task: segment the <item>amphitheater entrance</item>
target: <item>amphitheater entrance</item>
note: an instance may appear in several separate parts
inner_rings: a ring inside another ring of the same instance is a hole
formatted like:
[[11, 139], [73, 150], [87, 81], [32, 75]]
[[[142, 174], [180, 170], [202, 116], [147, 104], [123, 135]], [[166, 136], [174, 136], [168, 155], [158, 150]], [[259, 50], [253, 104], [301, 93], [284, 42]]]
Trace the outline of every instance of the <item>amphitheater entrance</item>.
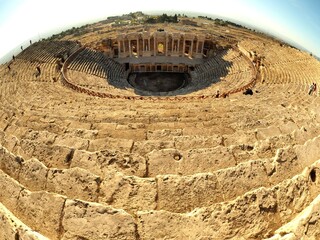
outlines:
[[131, 86], [138, 90], [146, 91], [149, 92], [154, 93], [171, 92], [179, 89], [185, 87], [188, 82], [188, 74], [179, 72], [136, 72], [130, 74], [128, 80]]

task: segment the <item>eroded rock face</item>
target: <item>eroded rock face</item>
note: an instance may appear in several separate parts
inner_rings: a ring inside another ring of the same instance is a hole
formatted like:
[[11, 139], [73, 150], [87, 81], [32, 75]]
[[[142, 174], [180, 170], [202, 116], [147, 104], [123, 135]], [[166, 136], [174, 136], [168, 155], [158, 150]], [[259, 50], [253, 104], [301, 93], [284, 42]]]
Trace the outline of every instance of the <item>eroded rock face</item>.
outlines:
[[[208, 207], [200, 208], [189, 213], [181, 214], [164, 211], [160, 211], [138, 212], [138, 229], [143, 239], [150, 239], [155, 237], [164, 238], [164, 237], [182, 239], [185, 235], [194, 239], [206, 239], [206, 237], [212, 237], [209, 239], [235, 239], [240, 235], [245, 239], [260, 239], [268, 237], [279, 226], [291, 219], [291, 216], [303, 210], [310, 202], [314, 196], [306, 194], [310, 189], [308, 179], [302, 176], [297, 176], [292, 180], [284, 182], [270, 189], [262, 188], [249, 192], [242, 197], [238, 197], [236, 200], [222, 203], [214, 204]], [[319, 186], [313, 186], [319, 191]], [[316, 211], [312, 216], [317, 216]]]
[[47, 240], [49, 239], [40, 234], [34, 231], [22, 222], [11, 213], [8, 209], [3, 206], [5, 205], [0, 204], [0, 220], [1, 218], [0, 225], [1, 229], [0, 234], [0, 238], [3, 239], [16, 239], [37, 240]]
[[69, 196], [73, 198], [77, 198], [82, 199], [88, 201], [96, 201], [98, 197], [98, 190], [101, 179], [97, 176], [86, 170], [79, 168], [71, 168], [73, 169], [62, 170], [56, 169], [52, 169], [48, 170], [47, 176], [46, 189], [51, 192], [55, 192], [60, 194]]
[[158, 195], [157, 188], [157, 184], [155, 179], [149, 179], [134, 177], [123, 176], [122, 174], [116, 173], [111, 174], [104, 179], [100, 187], [100, 196], [99, 201], [105, 203], [109, 204], [117, 208], [121, 208], [126, 210], [129, 212], [136, 211], [140, 209], [155, 209], [157, 204], [157, 199]]
[[60, 220], [64, 206], [65, 202], [65, 198], [61, 197], [61, 196], [45, 192], [36, 192], [32, 193], [26, 190], [22, 190], [19, 197], [16, 207], [13, 212], [16, 215], [24, 222], [33, 229], [40, 229], [43, 234], [49, 238], [54, 239], [59, 239], [61, 229]]
[[111, 209], [113, 208], [92, 203], [88, 203], [71, 200], [67, 200], [64, 210], [64, 214], [62, 223], [63, 229], [62, 239], [73, 239], [77, 238], [90, 239], [136, 239], [135, 225], [133, 217], [121, 210]]
[[319, 207], [319, 195], [314, 201], [291, 221], [275, 231], [276, 234], [272, 237], [268, 239], [272, 240], [293, 239], [318, 239], [320, 236], [319, 220], [320, 216]]
[[146, 175], [146, 159], [138, 154], [133, 154], [125, 153], [117, 151], [109, 151], [107, 150], [95, 152], [79, 151], [78, 150], [74, 152], [71, 168], [77, 166], [82, 168], [87, 169], [92, 172], [101, 176], [107, 176], [110, 172], [117, 171], [125, 173], [127, 175], [133, 175], [143, 177]]
[[[139, 27], [112, 28], [104, 21], [87, 27], [76, 34], [66, 36], [58, 41], [43, 41], [33, 44], [8, 64], [0, 65], [0, 239], [21, 239], [25, 240], [54, 239], [94, 240], [99, 239], [147, 240], [156, 239], [196, 240], [249, 239], [320, 239], [319, 224], [320, 162], [319, 99], [315, 95], [309, 96], [305, 91], [312, 79], [320, 79], [320, 62], [306, 53], [282, 45], [275, 40], [261, 34], [257, 35], [244, 28], [211, 25], [205, 20], [195, 18], [197, 28], [172, 24], [150, 25], [145, 31]], [[133, 68], [137, 71], [182, 71], [188, 69], [190, 79], [184, 87], [158, 96], [132, 89], [125, 78]], [[154, 47], [153, 36], [169, 36], [167, 56], [151, 56], [151, 51], [137, 54], [138, 49]], [[184, 45], [189, 50], [204, 47], [208, 50], [206, 59], [200, 54], [193, 55], [182, 51]], [[254, 91], [251, 97], [242, 94], [248, 87]], [[130, 44], [132, 65], [127, 66]], [[182, 54], [171, 53], [176, 44]], [[63, 74], [54, 71], [62, 67]], [[41, 67], [41, 74], [34, 72]], [[80, 47], [79, 42], [87, 46]]]

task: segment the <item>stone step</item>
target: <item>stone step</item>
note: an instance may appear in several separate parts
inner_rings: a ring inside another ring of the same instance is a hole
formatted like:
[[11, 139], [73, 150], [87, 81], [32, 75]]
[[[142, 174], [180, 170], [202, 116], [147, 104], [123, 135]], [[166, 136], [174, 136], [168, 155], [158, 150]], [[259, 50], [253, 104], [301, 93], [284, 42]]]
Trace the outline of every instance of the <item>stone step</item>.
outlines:
[[[237, 163], [256, 158], [265, 158], [272, 157], [275, 153], [277, 149], [283, 147], [287, 144], [301, 144], [319, 134], [317, 125], [309, 124], [311, 126], [304, 127], [289, 134], [270, 137], [264, 140], [257, 141], [253, 144], [245, 145], [247, 144], [234, 145], [223, 147], [226, 143], [225, 138], [217, 135], [215, 137], [191, 136], [183, 136], [173, 137], [175, 141], [150, 140], [134, 142], [130, 140], [126, 141], [115, 139], [110, 138], [98, 139], [91, 141], [77, 137], [62, 138], [57, 142], [62, 145], [51, 144], [56, 141], [57, 135], [46, 131], [37, 131], [27, 130], [22, 135], [28, 140], [20, 140], [16, 137], [12, 135], [7, 136], [3, 132], [1, 138], [4, 145], [8, 150], [27, 159], [33, 156], [41, 160], [49, 167], [65, 168], [69, 166], [72, 159], [72, 155], [75, 150], [87, 149], [90, 142], [90, 151], [100, 151], [109, 149], [128, 153], [132, 152], [137, 153], [143, 156], [147, 154], [151, 156], [150, 160], [157, 151], [156, 160], [160, 157], [167, 159], [172, 157], [187, 156], [202, 156], [208, 152], [212, 153], [215, 152], [213, 148], [218, 148], [230, 156]], [[165, 138], [168, 134], [172, 134], [172, 131], [158, 131], [158, 138]], [[286, 128], [287, 133], [292, 129]], [[171, 153], [167, 155], [169, 147]], [[190, 152], [189, 148], [195, 150]], [[208, 170], [206, 167], [202, 170]], [[200, 166], [198, 162], [196, 166]], [[155, 167], [151, 165], [151, 169]], [[171, 172], [176, 174], [179, 172]]]
[[[271, 186], [290, 177], [318, 159], [320, 155], [319, 151], [315, 150], [320, 141], [318, 137], [304, 144], [293, 148], [279, 149], [273, 160], [259, 160], [246, 162], [233, 167], [218, 170], [211, 173], [201, 173], [190, 176], [164, 175], [159, 175], [154, 178], [143, 178], [126, 176], [111, 169], [102, 178], [78, 167], [63, 170], [57, 169], [48, 169], [38, 161], [34, 159], [26, 161], [9, 153], [4, 149], [0, 168], [32, 190], [46, 190], [72, 197], [86, 200], [104, 202], [118, 208], [123, 208], [130, 212], [145, 209], [161, 209], [173, 212], [186, 212], [198, 207], [208, 206], [212, 204], [236, 198], [255, 188]], [[306, 157], [305, 152], [310, 153]]]
[[[200, 173], [189, 176], [169, 175], [159, 175], [155, 176], [157, 193], [157, 201], [156, 210], [166, 210], [172, 212], [181, 212], [190, 211], [195, 208], [233, 199], [244, 194], [248, 191], [261, 187], [270, 187], [292, 177], [317, 160], [320, 156], [320, 151], [314, 152], [315, 146], [319, 145], [319, 138], [315, 138], [302, 145], [291, 148], [279, 149], [276, 156], [271, 159], [264, 159], [245, 162], [233, 167], [221, 169], [210, 173]], [[117, 204], [123, 203], [127, 209], [128, 207], [127, 203], [131, 201], [130, 195], [136, 197], [137, 192], [134, 192], [128, 196], [128, 192], [132, 192], [135, 188], [140, 190], [139, 184], [134, 188], [132, 182], [129, 186], [123, 183], [129, 181], [128, 178], [137, 184], [140, 180], [134, 177], [121, 176], [121, 174], [117, 174], [116, 183], [108, 183], [109, 189], [115, 189], [113, 193], [109, 193]], [[144, 203], [143, 206], [147, 206], [154, 207], [154, 205]], [[306, 155], [305, 152], [310, 152], [310, 155]], [[152, 189], [155, 191], [155, 185]], [[154, 199], [152, 195], [152, 204]], [[122, 184], [117, 183], [122, 182]]]
[[106, 236], [110, 239], [115, 239], [119, 238], [128, 239], [136, 239], [137, 228], [134, 218], [123, 210], [119, 210], [103, 204], [72, 199], [69, 199], [64, 196], [44, 191], [38, 191], [32, 192], [27, 189], [4, 173], [0, 170], [0, 186], [2, 190], [0, 193], [0, 202], [19, 219], [31, 228], [37, 229], [37, 232], [51, 239], [70, 239], [74, 238], [101, 239]]
[[75, 150], [73, 156], [72, 160], [70, 162], [70, 168], [79, 167], [87, 170], [97, 175], [105, 177], [112, 172], [117, 172], [122, 173], [128, 176], [146, 177], [148, 175], [147, 170], [147, 163], [146, 158], [138, 154], [125, 152], [107, 150], [92, 152], [81, 150]]
[[49, 239], [45, 237], [39, 233], [34, 230], [30, 228], [22, 222], [11, 212], [1, 203], [0, 204], [0, 220], [1, 218], [0, 225], [0, 239], [20, 239], [41, 240], [47, 240]]
[[161, 238], [168, 237], [166, 238], [186, 239], [206, 238], [213, 235], [215, 239], [225, 239], [240, 236], [246, 239], [260, 239], [268, 237], [285, 222], [288, 222], [298, 214], [313, 201], [319, 190], [319, 185], [314, 183], [310, 177], [310, 169], [307, 169], [302, 173], [282, 182], [270, 188], [263, 187], [250, 191], [234, 200], [195, 209], [193, 211], [181, 214], [162, 210], [140, 211], [137, 213], [138, 219], [138, 228], [140, 237], [144, 239]]
[[[275, 235], [266, 240], [281, 240], [290, 239], [294, 240], [305, 239], [310, 239], [314, 238], [317, 239], [320, 235], [320, 218], [319, 220], [320, 212], [320, 195], [318, 195], [306, 208], [291, 221], [287, 223], [275, 231]], [[317, 180], [317, 181], [319, 185], [319, 180]]]

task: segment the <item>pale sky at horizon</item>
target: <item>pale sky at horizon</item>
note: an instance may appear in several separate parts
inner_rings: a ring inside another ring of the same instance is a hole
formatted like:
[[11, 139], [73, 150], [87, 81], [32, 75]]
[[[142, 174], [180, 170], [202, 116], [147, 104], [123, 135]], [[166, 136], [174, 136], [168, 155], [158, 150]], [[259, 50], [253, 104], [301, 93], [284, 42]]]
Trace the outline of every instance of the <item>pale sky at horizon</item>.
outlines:
[[193, 1], [189, 0], [180, 1], [164, 0], [155, 1], [137, 0], [122, 0], [114, 2], [99, 0], [84, 1], [68, 0], [57, 0], [53, 1], [39, 0], [0, 0], [0, 31], [1, 35], [0, 54], [0, 59], [13, 49], [15, 54], [19, 53], [21, 43], [26, 47], [30, 39], [34, 41], [50, 36], [53, 33], [58, 33], [69, 28], [105, 19], [109, 16], [120, 15], [131, 12], [140, 11], [145, 12], [156, 11], [160, 14], [165, 12], [190, 13], [195, 13], [195, 15], [217, 16], [257, 27], [263, 31], [277, 36], [285, 41], [295, 42], [320, 58], [320, 45], [316, 43], [320, 37], [320, 16], [317, 12], [320, 7], [320, 0], [314, 0], [202, 0]]

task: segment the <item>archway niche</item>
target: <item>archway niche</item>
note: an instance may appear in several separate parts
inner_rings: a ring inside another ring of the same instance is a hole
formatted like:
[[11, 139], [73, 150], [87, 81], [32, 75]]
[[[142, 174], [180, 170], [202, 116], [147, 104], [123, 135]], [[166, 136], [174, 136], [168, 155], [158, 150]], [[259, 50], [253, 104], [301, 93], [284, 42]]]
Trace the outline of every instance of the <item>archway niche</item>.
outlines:
[[159, 42], [157, 46], [157, 50], [158, 54], [164, 54], [164, 43], [160, 42]]

